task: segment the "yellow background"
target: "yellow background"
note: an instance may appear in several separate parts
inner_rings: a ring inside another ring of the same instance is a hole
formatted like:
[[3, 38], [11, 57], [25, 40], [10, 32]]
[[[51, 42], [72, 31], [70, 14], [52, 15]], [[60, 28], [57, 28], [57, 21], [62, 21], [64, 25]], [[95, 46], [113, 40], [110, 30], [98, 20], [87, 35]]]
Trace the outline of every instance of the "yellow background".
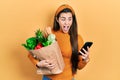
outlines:
[[90, 61], [84, 69], [80, 70], [76, 76], [76, 80], [120, 80], [120, 58], [119, 60], [120, 52], [120, 31], [119, 33], [120, 27], [120, 1], [118, 0], [1, 0], [0, 3], [0, 80], [41, 80], [41, 76], [36, 74], [36, 69], [35, 67], [30, 61], [27, 57], [28, 52], [25, 48], [20, 45], [25, 42], [25, 40], [29, 37], [34, 36], [34, 31], [39, 28], [43, 29], [48, 26], [52, 26], [53, 18], [55, 12], [58, 7], [62, 4], [66, 3], [72, 6], [76, 12], [77, 20], [79, 28], [79, 32], [82, 36], [85, 42], [86, 41], [91, 41], [95, 42], [91, 49]]

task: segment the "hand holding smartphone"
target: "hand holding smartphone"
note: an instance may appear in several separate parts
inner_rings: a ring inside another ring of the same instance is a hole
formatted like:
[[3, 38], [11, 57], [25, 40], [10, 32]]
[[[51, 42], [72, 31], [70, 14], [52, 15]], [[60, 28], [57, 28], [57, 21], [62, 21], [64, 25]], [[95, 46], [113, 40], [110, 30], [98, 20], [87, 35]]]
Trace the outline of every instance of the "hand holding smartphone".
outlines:
[[[81, 49], [80, 51], [84, 53], [83, 48], [87, 51], [87, 47], [91, 48], [90, 47], [92, 46], [93, 42], [85, 42], [85, 43]], [[81, 55], [81, 53], [78, 54]]]

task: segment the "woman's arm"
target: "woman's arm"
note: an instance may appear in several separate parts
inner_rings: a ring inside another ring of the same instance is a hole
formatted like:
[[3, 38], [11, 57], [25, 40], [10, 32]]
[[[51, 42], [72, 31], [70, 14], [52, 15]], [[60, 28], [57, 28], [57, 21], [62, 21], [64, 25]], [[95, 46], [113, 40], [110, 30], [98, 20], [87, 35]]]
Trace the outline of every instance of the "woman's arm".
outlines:
[[89, 61], [90, 60], [85, 60], [82, 58], [83, 57], [79, 55], [79, 57], [78, 68], [79, 70], [85, 67], [86, 65]]
[[[79, 55], [78, 60], [79, 60], [78, 65], [78, 69], [81, 69], [85, 67], [85, 66], [89, 61], [89, 56], [87, 55], [81, 54], [83, 55]], [[82, 47], [84, 43], [84, 42], [81, 36], [79, 34], [78, 39], [78, 49], [79, 51]], [[87, 56], [87, 58], [85, 57], [84, 59], [84, 56]], [[85, 60], [85, 58], [86, 58], [86, 59]]]
[[38, 65], [36, 64], [40, 61], [36, 60], [29, 52], [28, 57], [33, 64], [36, 65]]
[[54, 60], [40, 60], [42, 61], [37, 60], [30, 54], [28, 54], [28, 57], [35, 66], [36, 64], [36, 67], [40, 68], [41, 67], [45, 67], [51, 70], [55, 68], [55, 64], [53, 64]]

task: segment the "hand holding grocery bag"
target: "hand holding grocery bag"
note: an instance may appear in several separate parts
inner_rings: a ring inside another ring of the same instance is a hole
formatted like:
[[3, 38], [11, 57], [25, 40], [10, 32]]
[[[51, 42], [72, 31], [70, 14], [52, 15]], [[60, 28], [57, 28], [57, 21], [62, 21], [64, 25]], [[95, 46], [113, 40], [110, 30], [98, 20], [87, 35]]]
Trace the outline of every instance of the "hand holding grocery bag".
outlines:
[[[44, 36], [42, 31], [38, 30], [37, 31], [35, 34], [37, 35], [34, 37], [29, 38], [26, 40], [26, 44], [22, 44], [30, 53], [30, 55], [31, 53], [33, 57], [39, 60], [41, 61], [37, 64], [40, 65], [38, 69], [37, 68], [37, 73], [39, 74], [43, 74], [47, 75], [52, 74], [58, 74], [62, 72], [64, 68], [64, 63], [60, 49], [58, 44], [56, 40], [55, 39], [55, 35], [51, 33], [51, 29], [49, 28], [46, 30], [48, 34], [47, 36]], [[46, 65], [41, 65], [41, 63], [45, 63], [44, 64], [46, 63]]]
[[45, 67], [49, 69], [49, 70], [53, 70], [54, 69], [56, 64], [55, 64], [53, 59], [51, 60], [44, 60], [40, 61], [37, 63], [37, 67]]

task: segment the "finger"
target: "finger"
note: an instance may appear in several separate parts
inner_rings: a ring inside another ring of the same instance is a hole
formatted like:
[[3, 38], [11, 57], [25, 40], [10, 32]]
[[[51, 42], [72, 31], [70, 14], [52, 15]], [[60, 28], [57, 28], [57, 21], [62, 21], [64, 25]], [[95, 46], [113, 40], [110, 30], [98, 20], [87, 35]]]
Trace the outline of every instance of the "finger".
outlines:
[[47, 69], [52, 70], [56, 67], [50, 67]]
[[45, 65], [47, 66], [45, 67], [52, 66], [53, 63], [52, 60], [46, 60]]
[[90, 49], [87, 45], [87, 55], [89, 58]]
[[46, 67], [47, 64], [49, 64], [45, 61], [47, 60], [43, 60], [41, 61], [37, 64], [41, 67]]
[[81, 56], [85, 56], [85, 52], [84, 54], [82, 51], [78, 51], [83, 55]]
[[83, 55], [81, 55], [83, 59], [85, 59], [89, 57], [89, 55], [84, 53], [80, 51], [80, 53]]
[[82, 49], [85, 53], [86, 55], [88, 53], [87, 50], [85, 50], [84, 48]]
[[53, 67], [57, 64], [49, 64], [48, 67]]
[[87, 57], [88, 54], [84, 53], [81, 51], [79, 52], [83, 55], [81, 56]]
[[52, 61], [49, 59], [47, 59], [46, 62], [49, 63]]
[[82, 56], [82, 59], [85, 60], [87, 58], [84, 56]]
[[87, 45], [88, 54], [90, 51], [90, 49]]
[[55, 68], [55, 64], [52, 64], [47, 66], [50, 70]]

